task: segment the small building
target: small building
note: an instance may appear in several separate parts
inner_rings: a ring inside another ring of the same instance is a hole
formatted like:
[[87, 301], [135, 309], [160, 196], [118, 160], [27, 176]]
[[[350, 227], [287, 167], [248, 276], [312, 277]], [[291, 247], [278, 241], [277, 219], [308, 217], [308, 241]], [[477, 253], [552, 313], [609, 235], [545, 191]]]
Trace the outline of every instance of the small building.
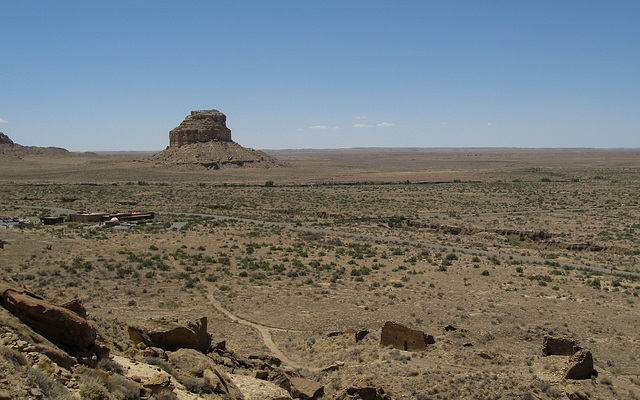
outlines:
[[146, 219], [154, 219], [154, 212], [135, 211], [128, 213], [122, 213], [110, 214], [110, 217], [115, 217], [122, 221], [134, 221]]
[[110, 219], [109, 214], [107, 213], [92, 213], [78, 212], [80, 213], [68, 215], [71, 222], [79, 222], [83, 223], [94, 222], [99, 222], [104, 221]]
[[145, 219], [154, 219], [154, 212], [134, 211], [135, 212], [117, 213], [90, 213], [80, 212], [76, 214], [71, 214], [69, 217], [71, 222], [80, 222], [84, 223], [93, 222], [106, 222], [111, 220], [112, 218], [116, 218], [120, 221], [133, 221]]
[[64, 222], [64, 218], [63, 216], [60, 216], [56, 217], [42, 217], [40, 218], [40, 222], [45, 225], [52, 225], [62, 223]]
[[105, 225], [110, 226], [118, 226], [120, 225], [120, 221], [116, 217], [112, 217], [111, 219], [105, 222]]

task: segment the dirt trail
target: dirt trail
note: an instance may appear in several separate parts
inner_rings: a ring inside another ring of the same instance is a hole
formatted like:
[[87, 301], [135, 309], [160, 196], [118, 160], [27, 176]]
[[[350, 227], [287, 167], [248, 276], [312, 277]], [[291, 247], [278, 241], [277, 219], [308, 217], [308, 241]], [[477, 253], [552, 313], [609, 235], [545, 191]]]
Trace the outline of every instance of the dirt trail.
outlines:
[[288, 358], [277, 346], [274, 342], [271, 335], [271, 331], [275, 331], [286, 332], [291, 330], [273, 327], [270, 327], [257, 323], [239, 317], [223, 307], [221, 303], [213, 296], [212, 287], [208, 286], [207, 298], [217, 309], [230, 319], [235, 322], [252, 327], [259, 331], [262, 336], [264, 343], [273, 355], [281, 360], [283, 364], [292, 368], [298, 368], [302, 370], [303, 366]]

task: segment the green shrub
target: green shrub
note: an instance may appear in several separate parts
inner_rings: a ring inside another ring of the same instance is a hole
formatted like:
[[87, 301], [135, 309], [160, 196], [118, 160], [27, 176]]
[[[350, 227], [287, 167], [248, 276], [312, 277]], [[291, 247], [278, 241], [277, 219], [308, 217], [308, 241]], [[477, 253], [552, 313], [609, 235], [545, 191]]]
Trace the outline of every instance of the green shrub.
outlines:
[[107, 388], [100, 384], [96, 382], [88, 382], [80, 384], [79, 389], [80, 398], [83, 400], [110, 400], [110, 396]]
[[74, 398], [68, 390], [59, 382], [43, 371], [37, 368], [29, 368], [28, 375], [29, 380], [39, 388], [43, 392], [47, 399], [64, 400]]
[[207, 378], [203, 379], [203, 380], [192, 377], [189, 377], [184, 383], [185, 388], [191, 393], [200, 394], [211, 393], [213, 392], [213, 388], [211, 384]]
[[0, 356], [11, 362], [16, 366], [23, 366], [27, 365], [27, 360], [23, 353], [19, 351], [9, 347], [4, 346], [0, 346]]
[[123, 369], [121, 365], [115, 361], [107, 358], [106, 358], [99, 360], [98, 365], [102, 370], [116, 373], [121, 375], [124, 373]]

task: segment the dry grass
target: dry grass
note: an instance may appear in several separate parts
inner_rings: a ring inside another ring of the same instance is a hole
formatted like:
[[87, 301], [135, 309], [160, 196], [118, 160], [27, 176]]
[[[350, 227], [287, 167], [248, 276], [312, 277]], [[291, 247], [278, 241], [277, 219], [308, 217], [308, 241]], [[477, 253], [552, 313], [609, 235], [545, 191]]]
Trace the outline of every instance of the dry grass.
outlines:
[[[206, 302], [205, 292], [210, 289], [225, 307], [242, 318], [287, 331], [273, 333], [275, 343], [292, 359], [308, 367], [305, 373], [323, 382], [330, 396], [358, 377], [372, 376], [399, 398], [555, 398], [567, 385], [539, 364], [543, 334], [572, 334], [594, 353], [597, 370], [613, 384], [593, 386], [590, 381], [574, 383], [598, 398], [606, 398], [612, 386], [619, 393], [640, 392], [636, 381], [640, 322], [637, 307], [640, 284], [636, 279], [563, 267], [560, 261], [638, 272], [639, 187], [638, 151], [404, 150], [373, 150], [272, 152], [292, 167], [260, 170], [237, 169], [190, 173], [157, 169], [130, 160], [130, 156], [79, 156], [72, 159], [25, 160], [21, 168], [11, 164], [0, 182], [0, 214], [21, 216], [36, 215], [41, 211], [12, 206], [57, 207], [91, 211], [151, 210], [159, 213], [153, 223], [124, 230], [77, 224], [0, 229], [0, 238], [8, 243], [2, 251], [2, 276], [50, 298], [79, 296], [114, 349], [122, 352], [130, 345], [124, 328], [131, 320], [157, 316], [210, 317], [210, 332], [244, 355], [267, 352], [259, 334], [250, 327], [232, 322]], [[437, 343], [421, 353], [410, 353], [379, 347], [380, 326], [390, 319], [433, 333]], [[358, 344], [347, 335], [327, 337], [328, 331], [367, 328], [371, 334]], [[282, 226], [213, 218], [185, 213], [210, 214], [288, 224]], [[503, 234], [505, 229], [549, 234], [543, 241]], [[329, 374], [317, 371], [340, 360], [345, 366]], [[590, 243], [600, 251], [571, 249], [571, 245]], [[322, 229], [372, 236], [368, 238], [318, 231]], [[188, 222], [181, 230], [172, 228], [173, 222]], [[519, 255], [537, 258], [539, 262], [518, 260]], [[449, 324], [461, 329], [446, 333], [443, 328]], [[451, 251], [452, 247], [469, 249], [473, 252]], [[463, 230], [455, 235], [448, 227]]]

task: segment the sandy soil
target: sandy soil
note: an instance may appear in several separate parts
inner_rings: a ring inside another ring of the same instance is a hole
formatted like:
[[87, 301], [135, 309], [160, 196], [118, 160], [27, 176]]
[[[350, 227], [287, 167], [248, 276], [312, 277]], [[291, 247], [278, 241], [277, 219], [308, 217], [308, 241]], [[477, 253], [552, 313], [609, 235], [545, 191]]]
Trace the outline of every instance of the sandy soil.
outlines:
[[[640, 321], [637, 308], [640, 283], [635, 275], [622, 276], [615, 272], [640, 273], [637, 231], [640, 227], [639, 150], [354, 149], [327, 151], [269, 151], [291, 167], [184, 172], [158, 168], [136, 161], [141, 156], [128, 154], [0, 160], [0, 214], [23, 217], [54, 214], [47, 207], [84, 211], [156, 211], [153, 223], [121, 229], [71, 223], [49, 226], [31, 224], [0, 227], [2, 266], [0, 276], [50, 298], [81, 298], [104, 336], [110, 339], [116, 352], [125, 352], [131, 344], [125, 332], [128, 321], [157, 316], [188, 318], [210, 317], [210, 332], [244, 355], [270, 352], [257, 328], [234, 321], [211, 304], [211, 297], [239, 318], [269, 329], [274, 345], [305, 375], [325, 383], [327, 399], [358, 377], [371, 377], [397, 398], [557, 398], [580, 390], [594, 398], [634, 398], [639, 393]], [[569, 334], [593, 353], [598, 377], [582, 382], [561, 379], [565, 357], [541, 357], [542, 337], [547, 334]], [[432, 334], [437, 342], [422, 352], [405, 352], [379, 346], [380, 328], [390, 319]], [[369, 329], [369, 335], [358, 344], [349, 334], [327, 337], [327, 332], [351, 329]], [[208, 214], [267, 222], [271, 224], [211, 218]], [[566, 263], [599, 267], [609, 273], [578, 269]], [[319, 371], [338, 362], [345, 364], [331, 373]], [[187, 222], [181, 229], [171, 228], [175, 222]], [[444, 331], [445, 325], [454, 325], [456, 331]]]

